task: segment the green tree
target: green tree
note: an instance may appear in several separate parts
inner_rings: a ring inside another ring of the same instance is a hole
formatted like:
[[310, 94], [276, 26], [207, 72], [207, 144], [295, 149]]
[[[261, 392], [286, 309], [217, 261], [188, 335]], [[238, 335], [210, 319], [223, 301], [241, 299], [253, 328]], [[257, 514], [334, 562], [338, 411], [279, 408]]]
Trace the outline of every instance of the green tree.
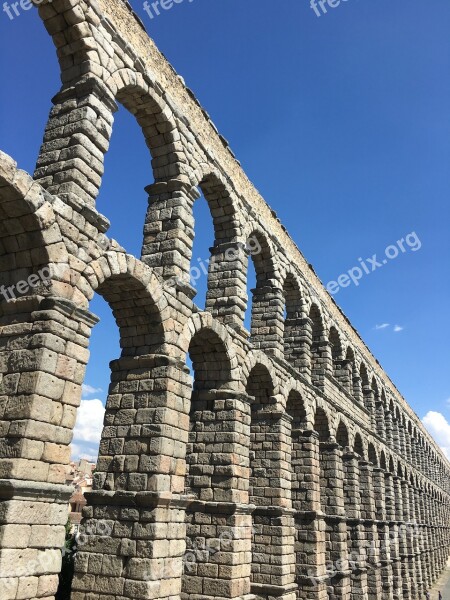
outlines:
[[74, 573], [74, 561], [76, 550], [76, 538], [71, 532], [72, 525], [69, 518], [64, 529], [66, 529], [65, 542], [62, 552], [62, 568], [59, 577], [59, 584], [57, 593], [54, 600], [70, 600], [72, 582]]

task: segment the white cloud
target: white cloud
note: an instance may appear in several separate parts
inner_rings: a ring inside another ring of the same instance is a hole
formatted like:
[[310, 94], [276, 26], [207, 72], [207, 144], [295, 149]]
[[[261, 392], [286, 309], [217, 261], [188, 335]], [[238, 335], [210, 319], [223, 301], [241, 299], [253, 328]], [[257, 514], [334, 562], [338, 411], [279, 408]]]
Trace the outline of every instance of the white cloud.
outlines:
[[96, 463], [98, 458], [98, 447], [92, 446], [85, 446], [77, 444], [72, 443], [71, 448], [71, 460], [75, 461], [75, 462], [81, 459], [85, 459], [91, 462]]
[[98, 393], [104, 391], [100, 388], [95, 388], [87, 384], [82, 384], [82, 394], [85, 395], [90, 395]]
[[422, 421], [435, 440], [440, 446], [446, 456], [450, 459], [450, 423], [446, 420], [445, 416], [438, 412], [433, 411], [429, 411], [422, 420]]
[[98, 450], [103, 424], [105, 409], [102, 403], [99, 399], [93, 399], [91, 400], [82, 400], [77, 416], [77, 421], [74, 430], [74, 436], [72, 446], [72, 456], [74, 460], [81, 458], [87, 458], [97, 460]]
[[[391, 324], [387, 323], [383, 323], [378, 325], [376, 325], [374, 329], [377, 330], [384, 330], [390, 328], [391, 328]], [[403, 331], [404, 327], [400, 326], [401, 325], [396, 325], [392, 327], [393, 331], [397, 333]]]

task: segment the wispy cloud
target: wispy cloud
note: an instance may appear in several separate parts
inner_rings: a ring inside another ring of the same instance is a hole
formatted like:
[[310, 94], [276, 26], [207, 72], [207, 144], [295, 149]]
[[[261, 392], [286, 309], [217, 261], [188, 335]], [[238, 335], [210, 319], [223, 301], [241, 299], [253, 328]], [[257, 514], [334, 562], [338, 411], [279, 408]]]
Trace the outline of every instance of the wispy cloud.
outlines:
[[104, 391], [100, 388], [94, 388], [94, 387], [87, 384], [82, 384], [82, 392], [83, 396], [92, 395]]
[[440, 446], [446, 456], [450, 459], [450, 424], [445, 417], [445, 416], [438, 412], [434, 411], [429, 411], [422, 420], [425, 426], [436, 441]]
[[390, 329], [392, 326], [392, 330], [397, 333], [403, 331], [404, 327], [399, 325], [391, 326], [391, 324], [387, 323], [383, 323], [381, 324], [377, 324], [374, 329], [377, 330], [383, 330]]

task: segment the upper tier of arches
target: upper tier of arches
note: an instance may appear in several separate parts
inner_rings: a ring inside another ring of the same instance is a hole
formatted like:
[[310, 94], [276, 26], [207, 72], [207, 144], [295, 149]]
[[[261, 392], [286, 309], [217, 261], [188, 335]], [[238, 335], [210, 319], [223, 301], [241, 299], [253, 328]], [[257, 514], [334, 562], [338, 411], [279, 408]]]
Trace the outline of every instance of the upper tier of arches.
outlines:
[[[38, 10], [58, 50], [63, 86], [55, 99], [36, 168], [35, 179], [51, 193], [95, 218], [95, 202], [101, 183], [104, 159], [113, 129], [113, 116], [119, 101], [135, 116], [141, 128], [151, 156], [149, 171], [155, 182], [148, 188], [149, 206], [145, 222], [141, 259], [158, 279], [189, 292], [189, 273], [194, 234], [193, 205], [202, 190], [210, 209], [215, 236], [210, 258], [206, 310], [218, 324], [249, 339], [252, 348], [262, 351], [325, 396], [340, 397], [366, 415], [373, 431], [390, 449], [421, 471], [429, 470], [440, 480], [448, 473], [448, 465], [418, 421], [321, 284], [278, 220], [247, 179], [228, 147], [196, 100], [142, 32], [124, 4], [120, 9], [123, 23], [114, 23], [105, 3], [101, 1], [98, 6], [85, 4], [82, 11], [55, 3], [53, 11], [60, 12], [72, 36], [60, 36], [61, 25], [43, 6]], [[245, 310], [249, 302], [246, 286], [249, 259], [253, 261], [256, 273], [256, 287], [252, 292], [252, 316], [250, 332], [244, 330]], [[144, 61], [127, 38], [127, 26], [149, 51]], [[119, 325], [132, 334], [132, 328], [117, 317]], [[103, 29], [104, 36], [97, 35], [96, 30]], [[65, 39], [75, 39], [78, 43], [67, 43]], [[214, 344], [211, 337], [205, 344]]]

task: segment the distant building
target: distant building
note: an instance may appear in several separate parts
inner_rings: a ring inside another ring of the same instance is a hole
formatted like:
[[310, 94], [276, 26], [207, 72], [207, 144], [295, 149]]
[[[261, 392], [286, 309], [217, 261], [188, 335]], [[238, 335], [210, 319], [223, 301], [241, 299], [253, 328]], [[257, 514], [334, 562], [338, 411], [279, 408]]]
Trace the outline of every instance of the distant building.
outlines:
[[86, 500], [84, 494], [92, 490], [93, 479], [92, 476], [96, 468], [96, 464], [83, 459], [77, 462], [71, 462], [68, 468], [66, 479], [66, 485], [74, 485], [74, 491], [69, 501], [69, 518], [72, 525], [72, 533], [77, 533], [82, 517], [82, 509], [86, 504]]

